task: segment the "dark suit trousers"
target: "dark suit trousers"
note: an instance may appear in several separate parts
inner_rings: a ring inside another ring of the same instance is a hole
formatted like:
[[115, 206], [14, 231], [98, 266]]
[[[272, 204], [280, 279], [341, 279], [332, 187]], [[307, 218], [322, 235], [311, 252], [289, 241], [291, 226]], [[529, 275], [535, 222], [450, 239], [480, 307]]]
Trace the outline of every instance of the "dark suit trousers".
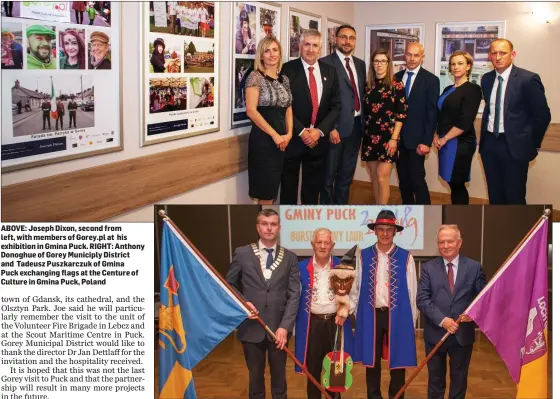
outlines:
[[[317, 205], [319, 202], [319, 192], [323, 182], [324, 176], [324, 167], [326, 151], [319, 152], [311, 154], [306, 150], [302, 155], [294, 157], [286, 157], [284, 162], [281, 179], [280, 199], [280, 203], [289, 205], [298, 204], [298, 194], [299, 182], [300, 164], [302, 169], [301, 202], [304, 205]], [[298, 136], [292, 140], [301, 140]]]
[[484, 145], [480, 151], [487, 183], [490, 204], [526, 204], [526, 188], [528, 169], [528, 162], [514, 159], [511, 154], [508, 148], [505, 135], [501, 134], [496, 138], [492, 133], [485, 132]]
[[418, 155], [415, 150], [411, 150], [401, 147], [399, 151], [399, 157], [396, 163], [399, 181], [399, 186], [403, 205], [427, 205], [431, 204], [428, 187], [425, 178], [426, 174], [425, 169], [425, 156]]
[[[428, 399], [444, 399], [444, 395], [446, 388], [447, 358], [447, 354], [449, 355], [450, 375], [450, 382], [449, 399], [461, 399], [465, 398], [467, 387], [467, 381], [469, 365], [473, 347], [472, 345], [466, 346], [459, 345], [455, 336], [451, 335], [442, 345], [431, 359], [427, 363], [429, 375], [428, 388]], [[426, 357], [436, 345], [425, 342]]]
[[[321, 383], [321, 373], [323, 368], [322, 364], [323, 360], [327, 353], [332, 352], [334, 348], [336, 329], [335, 318], [324, 320], [311, 316], [309, 334], [307, 342], [308, 345], [306, 362], [308, 370], [317, 381]], [[321, 392], [314, 385], [308, 378], [307, 383], [307, 399], [323, 399]], [[332, 398], [336, 398], [335, 393], [329, 392]]]
[[275, 344], [266, 338], [259, 343], [254, 343], [242, 342], [243, 349], [247, 366], [249, 371], [249, 399], [265, 399], [265, 384], [264, 377], [267, 351], [271, 378], [271, 390], [273, 399], [287, 399], [286, 366], [286, 352], [277, 349]]
[[355, 117], [354, 120], [353, 130], [350, 136], [346, 138], [342, 138], [340, 144], [335, 144], [329, 143], [329, 150], [326, 162], [326, 169], [324, 185], [321, 190], [320, 201], [322, 205], [348, 205], [350, 190], [355, 171], [363, 133], [361, 117]]
[[[376, 318], [375, 367], [366, 367], [367, 399], [382, 399], [381, 386], [381, 356], [383, 348], [383, 336], [388, 334], [388, 326], [389, 312], [388, 310], [382, 311], [376, 308]], [[406, 374], [405, 369], [395, 369], [390, 371], [389, 399], [392, 399], [404, 385]], [[404, 399], [405, 395], [403, 394], [400, 398]]]

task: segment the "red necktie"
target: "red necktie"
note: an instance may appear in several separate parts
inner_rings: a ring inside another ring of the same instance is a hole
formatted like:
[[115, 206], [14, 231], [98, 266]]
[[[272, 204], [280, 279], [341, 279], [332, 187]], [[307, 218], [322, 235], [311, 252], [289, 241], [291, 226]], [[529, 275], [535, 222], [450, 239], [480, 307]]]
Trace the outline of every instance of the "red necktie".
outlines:
[[346, 62], [346, 68], [349, 74], [354, 94], [354, 110], [359, 113], [360, 107], [360, 100], [356, 85], [354, 76], [349, 62], [351, 58], [347, 57], [345, 58]]
[[312, 103], [312, 112], [311, 125], [315, 125], [316, 120], [319, 106], [318, 101], [318, 93], [317, 84], [313, 73], [314, 67], [309, 67], [309, 84]]
[[448, 278], [450, 290], [453, 295], [454, 289], [454, 275], [453, 266], [452, 262], [447, 264], [448, 268]]

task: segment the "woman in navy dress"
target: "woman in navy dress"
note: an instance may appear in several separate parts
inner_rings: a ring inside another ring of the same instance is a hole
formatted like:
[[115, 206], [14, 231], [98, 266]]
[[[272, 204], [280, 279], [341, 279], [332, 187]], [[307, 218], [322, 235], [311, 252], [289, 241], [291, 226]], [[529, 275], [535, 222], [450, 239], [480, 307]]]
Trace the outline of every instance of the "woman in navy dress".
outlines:
[[476, 149], [476, 134], [474, 126], [474, 120], [477, 114], [482, 97], [482, 92], [480, 86], [468, 80], [470, 76], [474, 62], [472, 57], [468, 52], [454, 51], [449, 60], [449, 70], [454, 78], [454, 84], [445, 88], [438, 101], [439, 112], [437, 133], [433, 141], [434, 146], [439, 152], [439, 176], [450, 185], [451, 193], [452, 204], [469, 204], [469, 196], [465, 183], [470, 181], [470, 175], [472, 159]]

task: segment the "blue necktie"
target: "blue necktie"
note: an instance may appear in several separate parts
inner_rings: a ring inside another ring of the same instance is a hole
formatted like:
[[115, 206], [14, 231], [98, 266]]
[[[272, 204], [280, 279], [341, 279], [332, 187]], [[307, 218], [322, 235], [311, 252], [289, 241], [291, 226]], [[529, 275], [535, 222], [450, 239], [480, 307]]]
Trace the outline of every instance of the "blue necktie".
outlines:
[[273, 263], [273, 256], [272, 254], [274, 250], [274, 248], [265, 248], [265, 251], [268, 252], [268, 256], [266, 262], [266, 269], [270, 269]]
[[495, 110], [494, 115], [494, 122], [493, 133], [496, 138], [498, 138], [500, 129], [499, 130], [500, 124], [501, 113], [502, 91], [503, 76], [498, 76], [498, 81], [499, 81], [496, 94]]
[[408, 78], [405, 87], [405, 91], [406, 99], [408, 99], [410, 91], [411, 85], [412, 77], [414, 74], [414, 72], [407, 72], [408, 76]]

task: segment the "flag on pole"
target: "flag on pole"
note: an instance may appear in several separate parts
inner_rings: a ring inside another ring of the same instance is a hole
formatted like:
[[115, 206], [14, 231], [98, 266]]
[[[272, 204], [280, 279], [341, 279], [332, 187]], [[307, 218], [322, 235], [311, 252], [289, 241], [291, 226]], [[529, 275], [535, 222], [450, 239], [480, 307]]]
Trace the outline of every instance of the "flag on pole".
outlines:
[[53, 79], [51, 76], [51, 117], [55, 119], [57, 119], [58, 115], [57, 114], [57, 109], [55, 92], [53, 83]]
[[547, 246], [548, 220], [544, 217], [528, 238], [496, 274], [464, 313], [472, 318], [493, 344], [505, 363], [511, 376], [518, 386], [517, 398], [527, 398], [536, 399], [547, 398], [547, 354], [548, 289]]
[[237, 327], [249, 315], [248, 311], [196, 253], [173, 226], [164, 221], [161, 251], [160, 288], [161, 305], [159, 311], [159, 399], [195, 399], [196, 395], [191, 371], [211, 350]]

